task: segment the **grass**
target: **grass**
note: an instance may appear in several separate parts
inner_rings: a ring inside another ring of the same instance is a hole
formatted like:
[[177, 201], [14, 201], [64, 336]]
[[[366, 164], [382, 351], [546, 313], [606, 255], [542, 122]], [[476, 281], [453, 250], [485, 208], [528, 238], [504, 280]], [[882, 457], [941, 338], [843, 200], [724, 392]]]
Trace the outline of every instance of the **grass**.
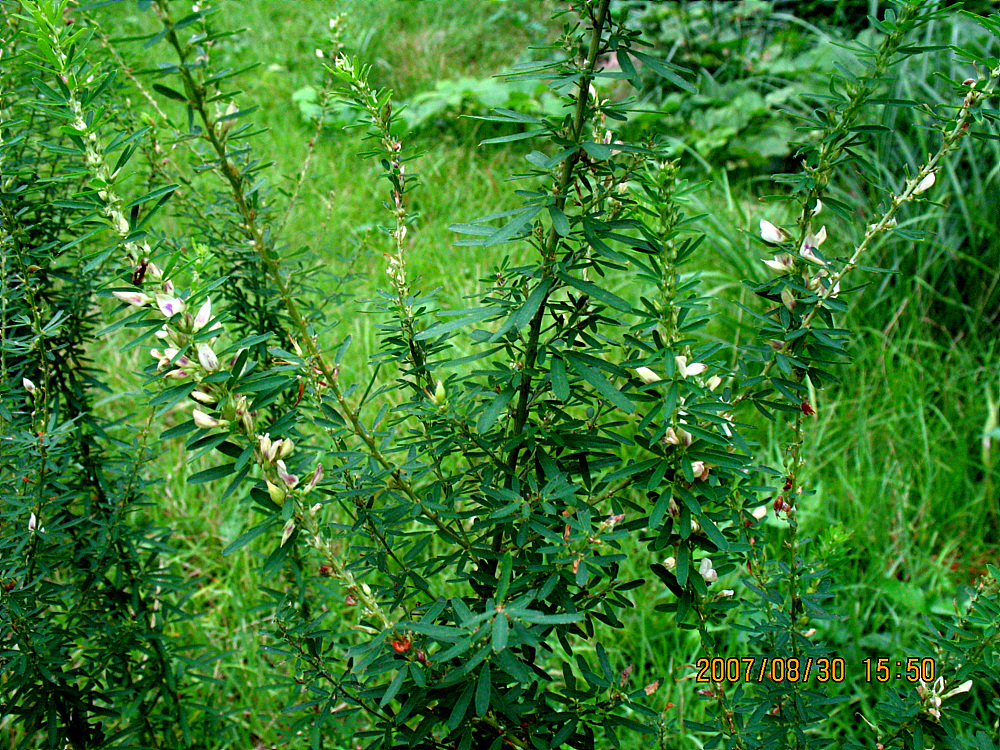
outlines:
[[[871, 707], [887, 688], [865, 682], [860, 661], [867, 656], [898, 656], [918, 642], [922, 613], [950, 611], [959, 584], [969, 584], [987, 561], [997, 562], [996, 473], [981, 449], [987, 390], [998, 400], [997, 343], [970, 336], [952, 346], [938, 342], [931, 321], [921, 320], [923, 297], [912, 303], [902, 289], [921, 289], [918, 263], [893, 286], [878, 289], [878, 306], [862, 296], [868, 315], [849, 318], [864, 328], [854, 344], [854, 365], [841, 370], [843, 382], [821, 394], [810, 434], [809, 479], [817, 494], [802, 511], [804, 528], [833, 563], [837, 582], [832, 609], [842, 617], [816, 626], [835, 652], [848, 662], [847, 683], [829, 689], [851, 698], [835, 711], [833, 729], [842, 738], [859, 736], [855, 713]], [[292, 664], [261, 652], [271, 626], [252, 547], [224, 557], [222, 549], [249, 526], [248, 510], [234, 499], [216, 503], [221, 487], [185, 483], [205, 462], [188, 463], [179, 445], [166, 445], [156, 464], [163, 490], [139, 520], [174, 529], [172, 565], [199, 582], [187, 608], [201, 616], [177, 627], [191, 641], [212, 643], [221, 653], [204, 694], [224, 697], [233, 714], [234, 735], [218, 738], [214, 747], [307, 747], [306, 740], [284, 737], [289, 721], [279, 711], [295, 702]], [[508, 68], [547, 30], [548, 14], [536, 2], [397, 2], [376, 0], [338, 4], [347, 14], [347, 43], [374, 65], [376, 80], [404, 97], [431, 89], [440, 78], [483, 77]], [[288, 246], [308, 245], [313, 256], [336, 274], [350, 274], [349, 300], [335, 312], [339, 321], [330, 339], [354, 338], [343, 369], [361, 376], [376, 345], [370, 301], [384, 278], [381, 238], [375, 227], [385, 221], [380, 169], [355, 155], [362, 146], [355, 134], [330, 129], [320, 134], [312, 171], [285, 233]], [[454, 246], [447, 225], [515, 205], [508, 178], [521, 167], [519, 150], [476, 146], [475, 131], [422, 132], [409, 144], [425, 153], [413, 164], [423, 183], [413, 206], [420, 213], [411, 235], [410, 272], [423, 290], [437, 288], [440, 307], [459, 307], [500, 259], [496, 254]], [[260, 69], [241, 78], [241, 105], [260, 105], [254, 121], [269, 130], [256, 146], [273, 161], [271, 185], [289, 190], [312, 130], [293, 105], [292, 93], [318, 78], [314, 48], [321, 46], [327, 18], [286, 0], [249, 0], [222, 6], [219, 23], [228, 27], [252, 18], [250, 30], [219, 52], [232, 64], [260, 61]], [[640, 604], [627, 618], [625, 631], [608, 644], [616, 669], [634, 663], [633, 685], [663, 680], [651, 704], [693, 722], [705, 712], [687, 676], [700, 645], [690, 631], [665, 628], [652, 606], [666, 594], [649, 582], [635, 593]], [[746, 186], [731, 185], [717, 172], [698, 206], [708, 214], [701, 225], [719, 252], [700, 271], [719, 298], [737, 298], [740, 277], [762, 275], [761, 252], [746, 239], [763, 211]], [[100, 355], [115, 362], [125, 389], [136, 387], [140, 356], [108, 341]], [[116, 5], [101, 12], [124, 35], [149, 26], [150, 19]], [[720, 299], [712, 333], [730, 342], [740, 325], [734, 308]], [[660, 747], [699, 748], [699, 739], [689, 731], [666, 735]], [[639, 551], [629, 559], [626, 574], [649, 578], [650, 552]], [[761, 421], [758, 434], [764, 445], [777, 445], [775, 428]], [[632, 297], [640, 291], [625, 277], [618, 292]], [[961, 236], [952, 223], [935, 229]], [[734, 575], [721, 584], [741, 589]], [[104, 405], [111, 410], [125, 409], [123, 401]]]

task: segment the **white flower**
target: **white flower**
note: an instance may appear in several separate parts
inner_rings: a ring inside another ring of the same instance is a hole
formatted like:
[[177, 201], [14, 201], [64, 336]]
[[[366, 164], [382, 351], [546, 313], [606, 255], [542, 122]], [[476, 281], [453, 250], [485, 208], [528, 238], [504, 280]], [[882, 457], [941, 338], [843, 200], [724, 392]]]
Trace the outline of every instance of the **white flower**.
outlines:
[[913, 195], [919, 195], [930, 189], [935, 184], [936, 178], [936, 174], [933, 170], [925, 176], [917, 185], [913, 191]]
[[707, 365], [703, 363], [693, 363], [688, 366], [686, 356], [682, 355], [676, 355], [675, 361], [678, 371], [683, 379], [691, 375], [697, 375], [702, 373], [707, 369]]
[[718, 577], [717, 573], [712, 566], [712, 561], [706, 557], [701, 560], [699, 567], [699, 575], [708, 583], [714, 582]]
[[735, 591], [730, 589], [726, 589], [719, 592], [719, 597], [731, 597], [735, 595]]
[[321, 59], [325, 58], [325, 55], [322, 49], [316, 48], [315, 51], [316, 56]]
[[115, 291], [117, 292], [112, 292], [112, 295], [122, 301], [137, 307], [142, 307], [153, 301], [149, 296], [141, 292]]
[[213, 372], [219, 369], [219, 361], [217, 356], [207, 342], [202, 342], [197, 344], [197, 350], [199, 362], [206, 371]]
[[794, 265], [794, 260], [791, 255], [786, 253], [781, 255], [775, 255], [773, 260], [764, 260], [763, 262], [772, 269], [780, 273], [789, 271]]
[[760, 220], [760, 235], [763, 240], [769, 243], [776, 244], [780, 244], [786, 241], [790, 237], [786, 231], [765, 220]]
[[166, 294], [156, 294], [156, 303], [164, 317], [169, 318], [178, 313], [183, 312], [184, 308], [184, 302], [180, 298], [176, 298]]
[[28, 532], [36, 532], [37, 522], [36, 515], [32, 511], [29, 516], [28, 525]]
[[663, 562], [663, 566], [669, 571], [675, 570], [677, 562], [675, 557], [671, 556], [666, 558]]
[[26, 377], [22, 377], [22, 385], [28, 393], [33, 395], [37, 391], [36, 387], [32, 381]]
[[761, 520], [766, 517], [767, 513], [767, 505], [762, 505], [757, 508], [752, 512], [752, 516], [757, 520]]
[[706, 381], [706, 385], [710, 391], [715, 391], [722, 382], [722, 378], [718, 376], [713, 376]]
[[646, 367], [638, 367], [635, 371], [637, 375], [645, 384], [649, 384], [660, 381], [661, 379], [654, 371]]
[[205, 303], [200, 308], [194, 319], [193, 328], [196, 333], [198, 331], [206, 325], [211, 317], [211, 299], [206, 299]]
[[224, 427], [228, 425], [228, 421], [215, 418], [205, 413], [198, 409], [192, 409], [192, 416], [195, 423], [198, 427], [206, 429], [211, 429], [219, 427]]
[[823, 208], [823, 204], [818, 198], [815, 206], [812, 210], [810, 215], [815, 216], [819, 214]]
[[973, 684], [973, 680], [967, 680], [957, 687], [942, 696], [942, 698], [946, 699], [955, 695], [967, 692], [972, 688]]
[[199, 390], [195, 390], [190, 395], [194, 400], [207, 405], [211, 405], [217, 402], [218, 399], [213, 395]]

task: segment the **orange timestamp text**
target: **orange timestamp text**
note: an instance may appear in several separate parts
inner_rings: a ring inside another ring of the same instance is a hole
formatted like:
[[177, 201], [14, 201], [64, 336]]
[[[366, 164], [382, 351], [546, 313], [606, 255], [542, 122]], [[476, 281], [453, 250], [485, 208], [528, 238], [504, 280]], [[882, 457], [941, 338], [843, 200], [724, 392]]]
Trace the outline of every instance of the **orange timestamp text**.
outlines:
[[813, 677], [820, 682], [843, 682], [846, 678], [846, 663], [843, 658], [811, 657], [801, 659], [794, 657], [787, 658], [777, 657], [753, 657], [710, 658], [704, 657], [696, 660], [695, 667], [698, 671], [694, 678], [696, 682], [714, 683], [727, 682], [804, 682]]

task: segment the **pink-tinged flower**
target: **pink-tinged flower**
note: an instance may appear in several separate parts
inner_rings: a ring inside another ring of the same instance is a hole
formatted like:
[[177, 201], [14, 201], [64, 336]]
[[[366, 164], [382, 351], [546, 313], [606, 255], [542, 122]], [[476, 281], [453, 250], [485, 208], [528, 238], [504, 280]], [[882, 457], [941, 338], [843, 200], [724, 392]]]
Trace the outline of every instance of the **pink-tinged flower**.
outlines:
[[925, 176], [917, 185], [913, 191], [913, 195], [919, 195], [925, 192], [935, 184], [936, 178], [936, 174], [933, 170]]
[[695, 362], [688, 365], [686, 356], [682, 355], [677, 355], [675, 359], [676, 366], [682, 378], [686, 378], [690, 375], [698, 375], [707, 370], [707, 364]]
[[284, 545], [295, 531], [296, 527], [294, 519], [289, 519], [284, 526], [281, 539], [280, 546], [284, 546]]
[[165, 377], [176, 379], [185, 379], [189, 377], [191, 373], [186, 370], [178, 368], [166, 373]]
[[183, 300], [164, 294], [156, 294], [156, 302], [160, 310], [164, 317], [169, 318], [176, 314], [184, 311], [184, 304]]
[[111, 293], [112, 295], [122, 301], [130, 305], [138, 307], [142, 307], [153, 301], [149, 296], [141, 292], [117, 291]]
[[324, 475], [322, 464], [318, 463], [305, 489], [306, 493], [311, 492], [322, 479]]
[[660, 684], [659, 680], [649, 684], [644, 687], [644, 692], [647, 697], [653, 695], [657, 690]]
[[817, 234], [810, 233], [806, 235], [800, 250], [800, 256], [811, 262], [823, 266], [827, 266], [826, 262], [820, 259], [814, 252], [825, 241], [827, 237], [826, 227], [824, 225]]
[[294, 450], [294, 442], [290, 439], [286, 438], [282, 440], [276, 441], [275, 444], [277, 451], [277, 457], [281, 459], [287, 458]]
[[793, 292], [790, 288], [786, 287], [780, 292], [780, 297], [783, 303], [789, 311], [793, 311], [796, 303], [796, 299]]
[[205, 303], [200, 307], [193, 321], [193, 331], [196, 332], [202, 329], [207, 324], [211, 317], [211, 299], [206, 299]]
[[[277, 456], [277, 447], [274, 442], [270, 439], [269, 432], [262, 435], [258, 435], [258, 449], [263, 460], [268, 463], [273, 463]], [[278, 443], [282, 442], [279, 439]]]
[[163, 279], [162, 284], [162, 290], [165, 295], [173, 296], [175, 288], [173, 282], [169, 279]]
[[290, 474], [287, 469], [284, 461], [279, 459], [276, 463], [277, 472], [280, 478], [289, 489], [294, 489], [297, 485], [299, 481], [298, 476]]
[[790, 235], [784, 230], [765, 220], [760, 220], [760, 235], [763, 240], [772, 244], [781, 244], [788, 240]]
[[764, 260], [763, 262], [769, 267], [779, 273], [784, 273], [792, 269], [794, 265], [794, 260], [791, 255], [786, 253], [779, 255], [775, 255], [773, 260]]
[[661, 379], [659, 375], [649, 368], [645, 367], [638, 367], [635, 371], [637, 375], [645, 384], [649, 384], [660, 381]]
[[691, 467], [696, 479], [700, 480], [704, 480], [709, 476], [710, 470], [708, 465], [701, 460], [692, 462]]
[[682, 443], [686, 446], [690, 446], [693, 440], [693, 435], [680, 427], [676, 431], [672, 426], [666, 430], [666, 435], [664, 439], [666, 443], [674, 445], [679, 445]]
[[26, 377], [22, 377], [22, 385], [27, 392], [33, 396], [36, 392], [37, 388], [31, 380]]
[[719, 592], [719, 597], [731, 597], [735, 595], [735, 591], [730, 589], [726, 589]]
[[206, 371], [213, 372], [219, 369], [219, 361], [217, 356], [212, 349], [209, 344], [205, 342], [201, 342], [196, 345], [199, 362]]
[[706, 557], [701, 560], [699, 567], [699, 575], [708, 583], [714, 582], [718, 577], [717, 573], [712, 566], [712, 561]]
[[195, 423], [198, 427], [205, 429], [210, 429], [228, 426], [229, 422], [226, 420], [221, 420], [213, 417], [197, 409], [192, 409], [192, 416]]

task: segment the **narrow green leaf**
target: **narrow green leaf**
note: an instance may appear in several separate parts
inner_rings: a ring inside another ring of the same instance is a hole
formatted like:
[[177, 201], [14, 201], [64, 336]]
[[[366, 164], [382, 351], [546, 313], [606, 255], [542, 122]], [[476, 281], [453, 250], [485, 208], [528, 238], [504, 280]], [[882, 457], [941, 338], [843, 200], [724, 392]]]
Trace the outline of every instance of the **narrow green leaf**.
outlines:
[[485, 434], [495, 423], [515, 393], [515, 388], [508, 388], [493, 398], [482, 413], [477, 423], [477, 431], [481, 434]]
[[634, 413], [635, 407], [629, 399], [611, 384], [601, 372], [585, 364], [572, 355], [566, 354], [566, 358], [573, 369], [597, 391], [604, 396], [613, 404], [627, 413]]
[[187, 104], [188, 102], [188, 98], [182, 94], [173, 89], [158, 83], [153, 83], [152, 86], [155, 91], [168, 98]]
[[492, 630], [492, 647], [494, 652], [498, 653], [506, 649], [508, 641], [509, 631], [509, 624], [506, 615], [502, 612], [498, 612], [494, 619]]
[[404, 664], [402, 668], [398, 671], [389, 685], [381, 700], [379, 705], [383, 708], [391, 702], [401, 688], [408, 673], [408, 665]]
[[610, 306], [623, 312], [630, 313], [634, 311], [633, 306], [628, 302], [607, 290], [593, 283], [578, 279], [567, 273], [561, 272], [558, 275], [559, 279], [573, 287]]
[[550, 373], [551, 383], [553, 392], [560, 401], [566, 402], [570, 396], [570, 389], [568, 380], [566, 375], [565, 364], [561, 357], [555, 357], [552, 362]]
[[475, 702], [476, 714], [481, 717], [486, 715], [490, 705], [491, 679], [489, 663], [484, 663], [480, 672], [476, 687]]
[[497, 306], [492, 306], [477, 310], [469, 314], [449, 321], [436, 324], [416, 334], [415, 340], [424, 340], [441, 335], [478, 322], [498, 314], [502, 312], [502, 308]]
[[691, 93], [698, 93], [698, 89], [676, 73], [681, 73], [692, 74], [688, 70], [643, 53], [630, 50], [629, 54], [645, 64], [659, 75], [680, 88]]

